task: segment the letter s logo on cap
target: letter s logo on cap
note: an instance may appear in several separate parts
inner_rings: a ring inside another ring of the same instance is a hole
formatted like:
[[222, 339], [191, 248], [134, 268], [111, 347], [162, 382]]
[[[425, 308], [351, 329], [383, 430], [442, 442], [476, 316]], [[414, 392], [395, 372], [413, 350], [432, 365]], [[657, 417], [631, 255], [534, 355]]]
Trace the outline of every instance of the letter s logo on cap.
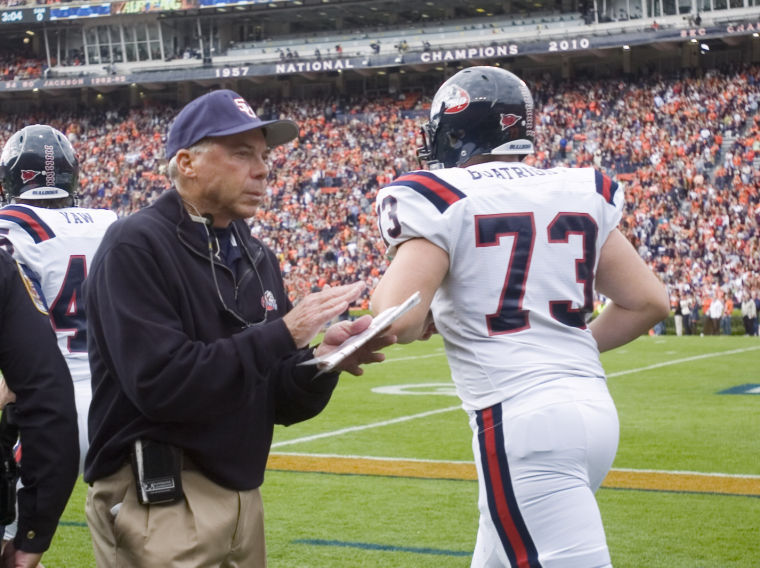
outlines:
[[253, 110], [249, 104], [242, 98], [235, 98], [234, 101], [239, 110], [247, 115], [252, 118], [257, 118]]

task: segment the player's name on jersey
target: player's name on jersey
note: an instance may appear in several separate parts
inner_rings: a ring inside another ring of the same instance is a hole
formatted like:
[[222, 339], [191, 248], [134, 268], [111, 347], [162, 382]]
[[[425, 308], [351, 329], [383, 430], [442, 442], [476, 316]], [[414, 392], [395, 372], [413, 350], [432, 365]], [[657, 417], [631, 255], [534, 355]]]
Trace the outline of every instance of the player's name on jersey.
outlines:
[[91, 214], [85, 212], [65, 211], [58, 211], [64, 218], [69, 224], [95, 223], [95, 219], [93, 218]]
[[552, 175], [556, 175], [560, 172], [551, 169], [547, 170], [535, 168], [529, 166], [518, 164], [513, 165], [508, 165], [486, 169], [475, 170], [471, 169], [465, 170], [469, 173], [473, 180], [477, 180], [485, 178], [516, 179], [538, 176]]

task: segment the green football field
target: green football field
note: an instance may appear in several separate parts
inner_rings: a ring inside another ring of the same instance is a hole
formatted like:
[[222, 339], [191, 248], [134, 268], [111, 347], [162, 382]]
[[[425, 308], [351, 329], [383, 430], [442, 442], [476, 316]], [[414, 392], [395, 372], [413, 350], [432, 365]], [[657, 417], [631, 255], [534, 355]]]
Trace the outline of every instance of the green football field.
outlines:
[[[477, 529], [477, 490], [470, 446], [470, 429], [451, 384], [440, 337], [427, 342], [388, 348], [385, 363], [367, 367], [363, 377], [344, 375], [328, 408], [312, 421], [276, 430], [269, 470], [263, 487], [270, 568], [411, 567], [468, 567]], [[615, 567], [719, 568], [760, 566], [760, 338], [732, 336], [702, 337], [648, 336], [602, 356], [621, 421], [620, 447], [612, 471], [597, 495], [604, 521]], [[87, 568], [94, 565], [83, 509], [86, 486], [78, 483], [52, 546], [44, 558], [45, 567]]]

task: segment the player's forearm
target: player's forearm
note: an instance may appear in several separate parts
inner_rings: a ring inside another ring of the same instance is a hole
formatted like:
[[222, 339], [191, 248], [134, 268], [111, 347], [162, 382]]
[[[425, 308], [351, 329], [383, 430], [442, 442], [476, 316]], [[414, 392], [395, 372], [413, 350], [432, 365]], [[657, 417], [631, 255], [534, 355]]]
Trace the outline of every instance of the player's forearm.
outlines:
[[371, 311], [376, 315], [389, 308], [399, 304], [415, 292], [421, 292], [421, 302], [393, 323], [388, 333], [397, 336], [397, 343], [409, 343], [425, 337], [432, 320], [429, 316], [430, 306], [436, 291], [441, 284], [448, 270], [449, 264], [448, 254], [438, 246], [422, 238], [417, 238], [401, 243], [395, 257], [373, 292], [371, 300]]
[[618, 305], [613, 302], [609, 302], [602, 311], [600, 315], [592, 321], [589, 327], [598, 345], [599, 352], [603, 352], [623, 345], [635, 339], [649, 330], [653, 325], [667, 317], [667, 311], [663, 310], [661, 303], [649, 303], [635, 310], [630, 310]]

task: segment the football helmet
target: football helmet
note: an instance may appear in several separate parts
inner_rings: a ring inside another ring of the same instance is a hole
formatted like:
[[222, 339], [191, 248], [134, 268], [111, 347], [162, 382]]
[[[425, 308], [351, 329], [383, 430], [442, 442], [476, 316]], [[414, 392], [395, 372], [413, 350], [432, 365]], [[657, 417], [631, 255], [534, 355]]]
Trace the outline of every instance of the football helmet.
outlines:
[[418, 151], [419, 158], [427, 162], [431, 168], [460, 166], [475, 155], [515, 155], [524, 156], [534, 152], [534, 102], [529, 89], [524, 81], [509, 71], [493, 66], [475, 66], [461, 70], [447, 80], [438, 90], [431, 105], [430, 121], [421, 128], [423, 145]]
[[7, 141], [0, 156], [0, 181], [6, 201], [11, 202], [18, 200], [47, 200], [71, 197], [73, 203], [77, 194], [79, 170], [79, 164], [73, 147], [64, 134], [48, 125], [37, 124], [25, 127], [17, 132]]

